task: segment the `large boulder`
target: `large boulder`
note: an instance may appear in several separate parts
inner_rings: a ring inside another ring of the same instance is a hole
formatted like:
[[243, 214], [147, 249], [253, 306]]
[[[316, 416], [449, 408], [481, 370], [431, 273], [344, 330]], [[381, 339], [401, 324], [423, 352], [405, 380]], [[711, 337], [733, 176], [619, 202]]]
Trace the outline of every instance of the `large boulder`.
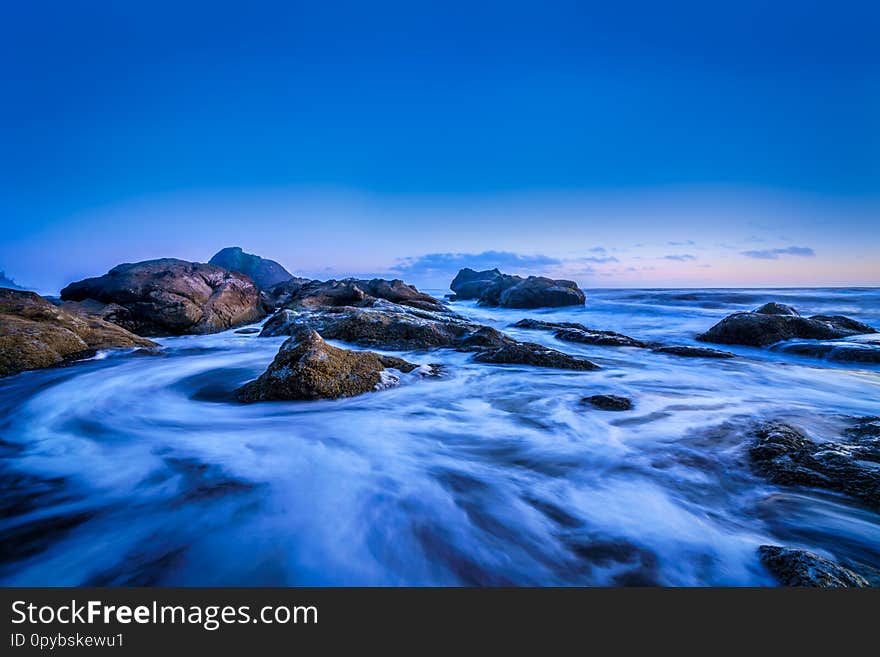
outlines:
[[348, 278], [350, 279], [324, 281], [301, 279], [295, 279], [279, 284], [268, 291], [267, 296], [273, 305], [280, 308], [316, 310], [332, 307], [351, 306], [371, 306], [378, 300], [385, 300], [397, 304], [430, 311], [441, 312], [447, 311], [447, 307], [437, 299], [398, 279], [389, 280], [376, 278], [371, 280]]
[[60, 292], [63, 301], [82, 301], [89, 299], [126, 308], [129, 314], [112, 319], [126, 329], [140, 335], [148, 336], [213, 333], [256, 321], [264, 315], [258, 289], [248, 277], [210, 264], [195, 263], [174, 259], [160, 259], [116, 266], [104, 275], [70, 284]]
[[449, 286], [455, 293], [455, 299], [478, 299], [482, 305], [521, 308], [555, 307], [585, 304], [585, 296], [574, 281], [556, 280], [544, 277], [530, 276], [524, 279], [518, 276], [503, 274], [497, 269], [478, 271], [466, 268], [460, 270]]
[[229, 247], [222, 249], [209, 260], [210, 264], [248, 276], [262, 291], [285, 281], [292, 279], [293, 275], [277, 262], [244, 252], [240, 247]]
[[[796, 428], [780, 422], [768, 422], [761, 425], [754, 432], [755, 439], [749, 450], [749, 456], [754, 469], [773, 483], [789, 486], [804, 486], [835, 491], [848, 495], [861, 501], [873, 509], [880, 509], [880, 438], [870, 431], [875, 418], [863, 418], [847, 431], [845, 438], [832, 441], [817, 442], [808, 438]], [[869, 428], [864, 431], [859, 430], [863, 425]]]
[[[722, 344], [734, 344], [763, 347], [782, 341], [791, 339], [832, 340], [860, 334], [877, 333], [874, 328], [850, 318], [842, 316], [817, 315], [810, 317], [801, 317], [793, 308], [779, 304], [766, 304], [755, 311], [735, 313], [723, 319], [707, 331], [696, 338], [701, 341]], [[771, 309], [779, 312], [770, 313]]]
[[[313, 330], [290, 338], [281, 347], [274, 360], [260, 377], [244, 385], [236, 391], [237, 400], [245, 402], [280, 400], [305, 400], [332, 399], [354, 396], [396, 385], [399, 375], [386, 370], [409, 373], [421, 367], [401, 359], [382, 355], [371, 352], [346, 350], [329, 345]], [[424, 366], [425, 374], [434, 374], [432, 366]]]
[[91, 356], [99, 349], [149, 347], [156, 346], [151, 341], [133, 334], [118, 326], [96, 317], [82, 317], [55, 306], [35, 293], [4, 288], [0, 288], [0, 376], [6, 376], [23, 371], [49, 367]]
[[319, 311], [298, 311], [287, 309], [280, 310], [264, 324], [261, 336], [296, 335], [308, 330], [316, 330], [323, 338], [348, 342], [361, 346], [397, 350], [417, 350], [447, 347], [465, 351], [474, 351], [484, 348], [500, 346], [513, 341], [495, 329], [466, 321], [456, 317], [378, 300], [370, 307], [329, 307]]
[[759, 548], [760, 559], [781, 585], [791, 587], [838, 588], [861, 588], [870, 586], [869, 582], [862, 576], [834, 562], [804, 550], [762, 544]]

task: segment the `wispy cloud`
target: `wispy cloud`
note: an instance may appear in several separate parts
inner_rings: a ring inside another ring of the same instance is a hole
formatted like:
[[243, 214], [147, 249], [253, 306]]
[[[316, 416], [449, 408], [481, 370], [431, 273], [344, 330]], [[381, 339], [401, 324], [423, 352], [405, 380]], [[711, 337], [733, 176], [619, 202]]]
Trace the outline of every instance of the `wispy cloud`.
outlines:
[[665, 260], [684, 262], [693, 261], [697, 259], [697, 256], [690, 254], [673, 254], [669, 255], [663, 256]]
[[498, 268], [507, 273], [527, 272], [546, 267], [554, 267], [563, 264], [560, 259], [544, 255], [529, 255], [503, 251], [485, 251], [477, 254], [461, 253], [433, 253], [402, 259], [390, 269], [405, 276], [435, 276], [443, 274], [455, 274], [460, 269], [467, 267], [478, 270]]
[[671, 241], [667, 242], [667, 245], [672, 246], [692, 246], [696, 243], [692, 240], [687, 240], [685, 241]]
[[758, 259], [775, 260], [783, 256], [788, 256], [811, 257], [815, 256], [815, 252], [812, 248], [795, 246], [790, 247], [769, 249], [742, 251], [741, 254], [747, 257]]
[[620, 262], [618, 258], [614, 256], [606, 256], [589, 256], [581, 257], [576, 259], [577, 262], [584, 262], [600, 264], [611, 263], [616, 263]]

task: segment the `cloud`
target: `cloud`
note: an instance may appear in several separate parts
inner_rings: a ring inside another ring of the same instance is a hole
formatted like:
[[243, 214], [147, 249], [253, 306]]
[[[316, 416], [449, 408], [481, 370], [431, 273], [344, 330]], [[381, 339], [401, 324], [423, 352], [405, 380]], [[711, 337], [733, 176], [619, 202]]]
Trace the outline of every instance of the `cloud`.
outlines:
[[599, 254], [603, 254], [607, 253], [607, 248], [600, 246], [591, 248], [587, 250], [590, 252]]
[[503, 251], [485, 251], [477, 254], [459, 253], [431, 253], [402, 259], [390, 269], [405, 276], [425, 277], [451, 274], [450, 278], [461, 269], [467, 267], [479, 270], [498, 268], [506, 273], [526, 272], [548, 267], [555, 267], [562, 264], [562, 260], [544, 255], [527, 255]]
[[752, 250], [740, 252], [747, 257], [758, 259], [776, 260], [783, 256], [814, 257], [815, 253], [813, 249], [808, 247], [790, 246], [791, 247], [760, 250]]
[[697, 259], [696, 255], [686, 254], [674, 254], [662, 257], [667, 260], [683, 262], [693, 261]]
[[618, 263], [619, 259], [614, 256], [589, 256], [585, 257], [581, 257], [576, 259], [577, 262], [584, 262], [601, 264], [608, 263]]
[[667, 245], [672, 246], [692, 246], [696, 243], [692, 240], [687, 240], [685, 241], [671, 241], [667, 242]]

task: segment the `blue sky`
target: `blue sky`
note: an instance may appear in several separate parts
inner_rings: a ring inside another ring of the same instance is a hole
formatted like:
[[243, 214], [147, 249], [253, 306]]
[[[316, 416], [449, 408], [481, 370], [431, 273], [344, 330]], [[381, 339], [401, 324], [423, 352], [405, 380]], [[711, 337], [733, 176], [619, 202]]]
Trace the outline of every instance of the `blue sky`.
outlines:
[[395, 274], [422, 285], [441, 286], [462, 264], [568, 276], [587, 286], [880, 284], [880, 50], [876, 2], [626, 2], [339, 3], [35, 2], [0, 9], [0, 131], [0, 214], [3, 224], [0, 266], [19, 282], [50, 291], [73, 279], [102, 273], [118, 262], [165, 256], [204, 260], [231, 243], [278, 260], [297, 273], [316, 276]]

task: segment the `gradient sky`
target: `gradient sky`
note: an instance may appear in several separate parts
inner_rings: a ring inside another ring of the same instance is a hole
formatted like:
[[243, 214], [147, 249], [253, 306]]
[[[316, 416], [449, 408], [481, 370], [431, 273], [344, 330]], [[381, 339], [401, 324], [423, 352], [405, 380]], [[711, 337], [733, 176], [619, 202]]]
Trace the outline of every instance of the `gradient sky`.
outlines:
[[314, 276], [395, 275], [427, 287], [444, 286], [460, 266], [499, 266], [506, 271], [570, 276], [586, 287], [646, 286], [879, 285], [880, 279], [880, 7], [877, 2], [674, 2], [258, 2], [5, 2], [0, 17], [0, 97], [0, 267], [22, 284], [49, 292], [72, 280], [101, 273], [120, 262], [167, 256], [203, 261], [228, 244], [278, 260], [295, 273]]

